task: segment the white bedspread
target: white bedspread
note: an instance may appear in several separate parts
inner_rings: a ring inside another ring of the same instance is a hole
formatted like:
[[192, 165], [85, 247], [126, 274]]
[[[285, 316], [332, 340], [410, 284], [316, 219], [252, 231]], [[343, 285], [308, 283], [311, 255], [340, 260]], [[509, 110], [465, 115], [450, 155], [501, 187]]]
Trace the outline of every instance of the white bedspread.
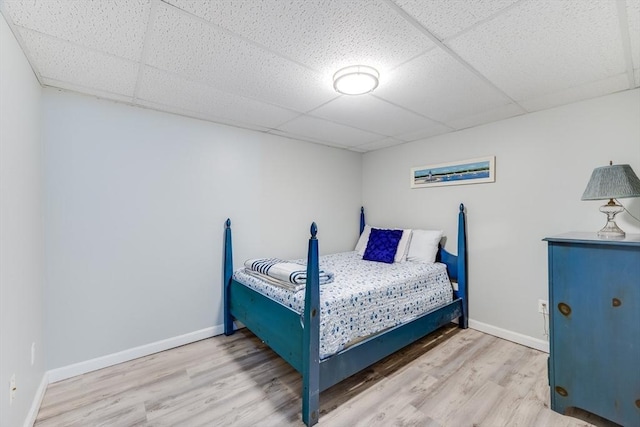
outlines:
[[[320, 356], [322, 360], [340, 351], [353, 341], [406, 322], [453, 300], [453, 291], [444, 264], [436, 263], [432, 264], [409, 262], [389, 264], [362, 260], [356, 252], [337, 253], [320, 257], [320, 268], [334, 273], [334, 282], [320, 286]], [[234, 272], [234, 279], [302, 314], [304, 307], [305, 289], [294, 292], [268, 283], [245, 273], [243, 268]]]

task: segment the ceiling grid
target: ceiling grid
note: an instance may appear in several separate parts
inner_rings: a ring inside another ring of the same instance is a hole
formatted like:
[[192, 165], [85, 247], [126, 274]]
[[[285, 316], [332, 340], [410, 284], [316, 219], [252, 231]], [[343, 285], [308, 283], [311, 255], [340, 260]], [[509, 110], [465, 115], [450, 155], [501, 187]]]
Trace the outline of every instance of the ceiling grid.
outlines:
[[[0, 10], [14, 33], [41, 84], [139, 106], [359, 152], [375, 150], [640, 86], [640, 0], [347, 0], [250, 0], [88, 0], [0, 0]], [[380, 74], [379, 85], [372, 93], [358, 96], [341, 95], [333, 90], [332, 76], [340, 68], [359, 64], [374, 67]]]

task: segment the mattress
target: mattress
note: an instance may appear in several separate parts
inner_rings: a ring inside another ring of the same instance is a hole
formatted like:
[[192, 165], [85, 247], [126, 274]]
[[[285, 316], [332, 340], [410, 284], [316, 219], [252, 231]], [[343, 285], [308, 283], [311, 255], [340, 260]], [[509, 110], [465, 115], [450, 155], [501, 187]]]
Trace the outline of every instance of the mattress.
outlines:
[[[349, 344], [392, 327], [405, 323], [448, 303], [453, 300], [453, 290], [444, 264], [408, 262], [388, 264], [363, 260], [356, 251], [320, 256], [320, 268], [335, 274], [334, 282], [320, 286], [320, 358], [324, 359], [346, 348]], [[233, 279], [300, 313], [304, 310], [305, 290], [291, 291], [271, 284], [247, 273], [243, 269], [235, 271]]]

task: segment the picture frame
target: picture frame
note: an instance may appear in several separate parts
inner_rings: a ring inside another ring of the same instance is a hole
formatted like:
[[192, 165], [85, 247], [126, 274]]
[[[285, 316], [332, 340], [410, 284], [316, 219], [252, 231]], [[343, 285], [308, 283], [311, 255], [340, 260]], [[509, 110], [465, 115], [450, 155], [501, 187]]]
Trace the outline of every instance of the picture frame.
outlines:
[[410, 180], [411, 188], [420, 188], [442, 186], [473, 184], [495, 182], [495, 156], [489, 156], [478, 158], [414, 167], [411, 168]]

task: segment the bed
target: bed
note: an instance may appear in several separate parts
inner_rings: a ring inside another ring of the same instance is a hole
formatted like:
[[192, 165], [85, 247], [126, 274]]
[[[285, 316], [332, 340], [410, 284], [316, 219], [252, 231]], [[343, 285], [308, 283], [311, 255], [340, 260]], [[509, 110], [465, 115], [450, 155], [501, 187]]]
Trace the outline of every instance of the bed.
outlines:
[[[386, 324], [371, 312], [370, 319], [375, 325], [373, 334], [369, 332], [355, 340], [350, 336], [332, 341], [326, 338], [327, 330], [335, 330], [337, 322], [328, 325], [327, 307], [332, 290], [340, 286], [323, 285], [323, 306], [320, 299], [320, 279], [321, 275], [316, 223], [311, 225], [306, 267], [306, 286], [297, 292], [268, 292], [264, 285], [239, 271], [234, 272], [232, 251], [231, 220], [225, 222], [224, 263], [224, 334], [231, 335], [234, 331], [234, 319], [242, 323], [303, 376], [302, 419], [307, 426], [317, 424], [319, 417], [319, 393], [324, 390], [456, 319], [460, 328], [468, 328], [468, 306], [466, 224], [464, 207], [461, 203], [458, 218], [457, 256], [440, 247], [436, 258], [438, 263], [431, 266], [420, 266], [421, 274], [426, 272], [434, 277], [436, 282], [443, 282], [442, 275], [446, 276], [450, 291], [450, 296], [441, 290], [442, 298], [429, 297], [418, 314], [410, 313], [408, 320], [398, 324]], [[359, 256], [354, 253], [323, 256], [323, 269], [327, 265], [341, 272], [335, 278], [344, 276], [351, 262]], [[365, 230], [364, 208], [360, 211], [360, 234]], [[373, 263], [377, 275], [372, 280], [378, 280], [383, 267]], [[408, 312], [421, 309], [406, 303]], [[366, 322], [361, 322], [358, 327], [367, 330]], [[457, 289], [452, 288], [449, 279], [457, 284]], [[419, 289], [416, 283], [406, 289]], [[383, 268], [390, 271], [400, 271], [393, 267]], [[392, 284], [392, 289], [397, 290], [396, 284]], [[414, 301], [415, 295], [408, 298]], [[404, 294], [404, 290], [396, 292]]]

